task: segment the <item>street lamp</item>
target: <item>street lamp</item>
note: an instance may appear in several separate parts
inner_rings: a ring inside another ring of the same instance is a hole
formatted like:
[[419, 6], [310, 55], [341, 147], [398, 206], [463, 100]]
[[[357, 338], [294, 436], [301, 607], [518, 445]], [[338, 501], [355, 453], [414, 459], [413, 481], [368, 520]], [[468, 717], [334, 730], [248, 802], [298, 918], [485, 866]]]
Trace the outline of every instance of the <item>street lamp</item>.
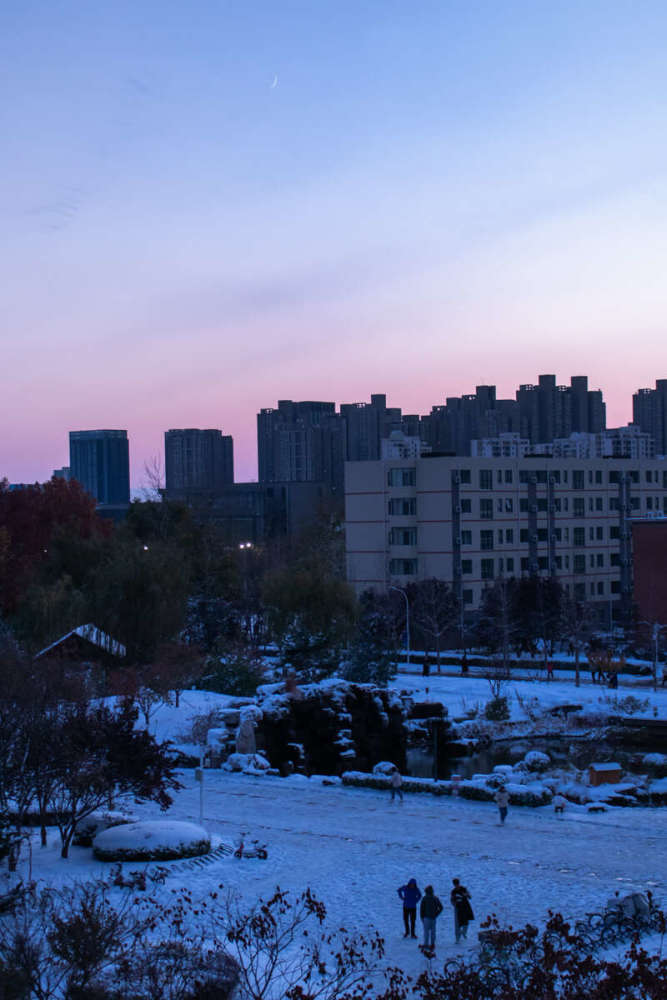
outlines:
[[401, 594], [405, 600], [406, 612], [406, 636], [407, 656], [406, 665], [410, 666], [410, 620], [409, 603], [407, 593], [402, 589], [392, 585], [389, 585], [388, 589], [393, 590]]

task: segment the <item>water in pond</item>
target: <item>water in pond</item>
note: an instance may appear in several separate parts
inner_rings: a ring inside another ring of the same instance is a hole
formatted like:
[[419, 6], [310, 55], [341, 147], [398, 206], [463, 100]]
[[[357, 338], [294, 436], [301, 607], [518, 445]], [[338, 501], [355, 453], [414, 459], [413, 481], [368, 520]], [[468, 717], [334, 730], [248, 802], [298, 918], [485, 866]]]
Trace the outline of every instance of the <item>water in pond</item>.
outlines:
[[[450, 779], [453, 773], [469, 779], [473, 774], [490, 773], [496, 765], [518, 763], [530, 750], [537, 750], [548, 754], [554, 766], [584, 769], [591, 763], [605, 761], [616, 761], [627, 771], [646, 771], [641, 766], [633, 763], [637, 756], [637, 750], [629, 751], [600, 742], [584, 741], [573, 741], [566, 739], [544, 739], [536, 738], [500, 742], [466, 757], [450, 758], [437, 776], [442, 779]], [[410, 748], [407, 752], [407, 774], [416, 777], [433, 778], [433, 753], [420, 748]]]

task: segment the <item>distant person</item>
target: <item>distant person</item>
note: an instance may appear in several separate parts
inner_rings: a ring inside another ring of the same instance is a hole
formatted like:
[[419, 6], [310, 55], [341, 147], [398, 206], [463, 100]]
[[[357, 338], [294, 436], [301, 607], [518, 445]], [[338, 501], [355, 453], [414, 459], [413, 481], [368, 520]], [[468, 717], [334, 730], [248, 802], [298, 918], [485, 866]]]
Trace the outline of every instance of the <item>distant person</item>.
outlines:
[[464, 676], [468, 675], [469, 671], [468, 664], [468, 660], [467, 653], [464, 651], [461, 661], [461, 675]]
[[397, 794], [401, 802], [403, 801], [402, 781], [402, 777], [397, 767], [394, 767], [390, 775], [390, 784], [391, 800], [393, 803]]
[[428, 652], [426, 652], [423, 657], [422, 670], [422, 675], [427, 678], [430, 674], [431, 667], [431, 663], [430, 658]]
[[509, 795], [505, 786], [501, 786], [496, 793], [495, 797], [495, 801], [498, 807], [500, 819], [500, 824], [504, 826], [508, 811], [509, 799]]
[[423, 929], [423, 943], [421, 947], [426, 951], [433, 952], [435, 948], [436, 932], [436, 921], [443, 910], [443, 906], [440, 900], [435, 894], [432, 886], [428, 884], [425, 888], [423, 897], [420, 906], [420, 917], [422, 921]]
[[546, 664], [546, 680], [549, 681], [554, 679], [554, 670], [552, 661], [548, 660]]
[[422, 896], [421, 890], [419, 889], [415, 878], [411, 878], [408, 882], [397, 890], [399, 896], [403, 903], [403, 916], [405, 932], [404, 937], [416, 938], [415, 928], [416, 922], [416, 911], [417, 905]]
[[468, 923], [474, 919], [474, 914], [470, 902], [470, 894], [466, 887], [461, 884], [458, 878], [453, 878], [453, 888], [450, 895], [450, 900], [454, 910], [455, 939], [458, 944], [461, 937], [466, 940], [467, 934]]

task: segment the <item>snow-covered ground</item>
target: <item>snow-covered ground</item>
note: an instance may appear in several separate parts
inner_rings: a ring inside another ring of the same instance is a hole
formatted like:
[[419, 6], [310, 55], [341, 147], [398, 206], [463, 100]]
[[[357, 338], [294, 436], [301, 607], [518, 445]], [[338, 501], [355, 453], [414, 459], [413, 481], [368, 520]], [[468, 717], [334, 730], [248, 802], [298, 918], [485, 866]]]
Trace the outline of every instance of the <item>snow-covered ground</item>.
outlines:
[[[452, 877], [459, 877], [471, 892], [476, 921], [467, 948], [474, 947], [480, 922], [492, 912], [504, 923], [542, 922], [551, 908], [573, 917], [600, 910], [616, 889], [625, 892], [650, 889], [667, 904], [667, 809], [613, 809], [601, 815], [570, 807], [559, 817], [552, 808], [511, 808], [506, 825], [501, 827], [493, 803], [406, 793], [404, 803], [391, 803], [387, 792], [322, 783], [322, 778], [253, 776], [206, 769], [203, 825], [214, 838], [232, 844], [244, 828], [268, 846], [268, 861], [216, 855], [206, 864], [183, 860], [164, 864], [171, 872], [165, 884], [151, 889], [164, 894], [182, 884], [195, 900], [220, 884], [237, 892], [249, 906], [279, 886], [297, 893], [308, 887], [325, 902], [332, 924], [354, 929], [373, 926], [388, 940], [388, 960], [415, 974], [425, 964], [414, 941], [404, 940], [398, 887], [414, 876], [422, 888], [431, 882], [446, 907], [438, 925], [438, 957], [445, 958], [461, 951], [453, 942], [453, 926], [449, 896]], [[544, 706], [575, 703], [609, 712], [605, 697], [631, 693], [649, 700], [648, 717], [666, 718], [667, 690], [620, 686], [616, 693], [585, 682], [578, 690], [572, 680], [540, 683], [517, 680], [508, 685], [513, 717], [522, 717], [513, 691], [539, 699]], [[392, 686], [444, 702], [452, 716], [461, 716], [468, 706], [489, 701], [489, 684], [481, 677], [399, 675]], [[37, 836], [33, 838], [32, 876], [51, 884], [108, 875], [110, 866], [94, 860], [91, 848], [72, 848], [70, 860], [60, 860], [58, 835], [53, 830], [46, 849], [40, 849]], [[160, 706], [151, 721], [151, 732], [179, 743], [191, 717], [228, 704], [226, 696], [193, 691], [183, 694], [180, 707]], [[165, 818], [199, 823], [199, 789], [192, 770], [182, 771], [184, 786]], [[128, 806], [141, 819], [164, 818], [155, 805]], [[127, 863], [125, 871], [143, 868], [140, 863]], [[26, 851], [20, 864], [27, 875]]]

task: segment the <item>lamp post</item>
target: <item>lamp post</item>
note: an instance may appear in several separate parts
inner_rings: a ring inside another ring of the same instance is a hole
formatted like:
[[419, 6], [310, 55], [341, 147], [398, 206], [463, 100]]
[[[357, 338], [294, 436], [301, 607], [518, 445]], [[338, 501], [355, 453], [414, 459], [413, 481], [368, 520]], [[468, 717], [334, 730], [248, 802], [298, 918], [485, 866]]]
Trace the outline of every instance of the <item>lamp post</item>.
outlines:
[[410, 618], [409, 603], [407, 593], [402, 589], [392, 585], [389, 585], [388, 589], [393, 590], [401, 594], [404, 598], [406, 610], [406, 638], [407, 654], [406, 665], [410, 666]]

